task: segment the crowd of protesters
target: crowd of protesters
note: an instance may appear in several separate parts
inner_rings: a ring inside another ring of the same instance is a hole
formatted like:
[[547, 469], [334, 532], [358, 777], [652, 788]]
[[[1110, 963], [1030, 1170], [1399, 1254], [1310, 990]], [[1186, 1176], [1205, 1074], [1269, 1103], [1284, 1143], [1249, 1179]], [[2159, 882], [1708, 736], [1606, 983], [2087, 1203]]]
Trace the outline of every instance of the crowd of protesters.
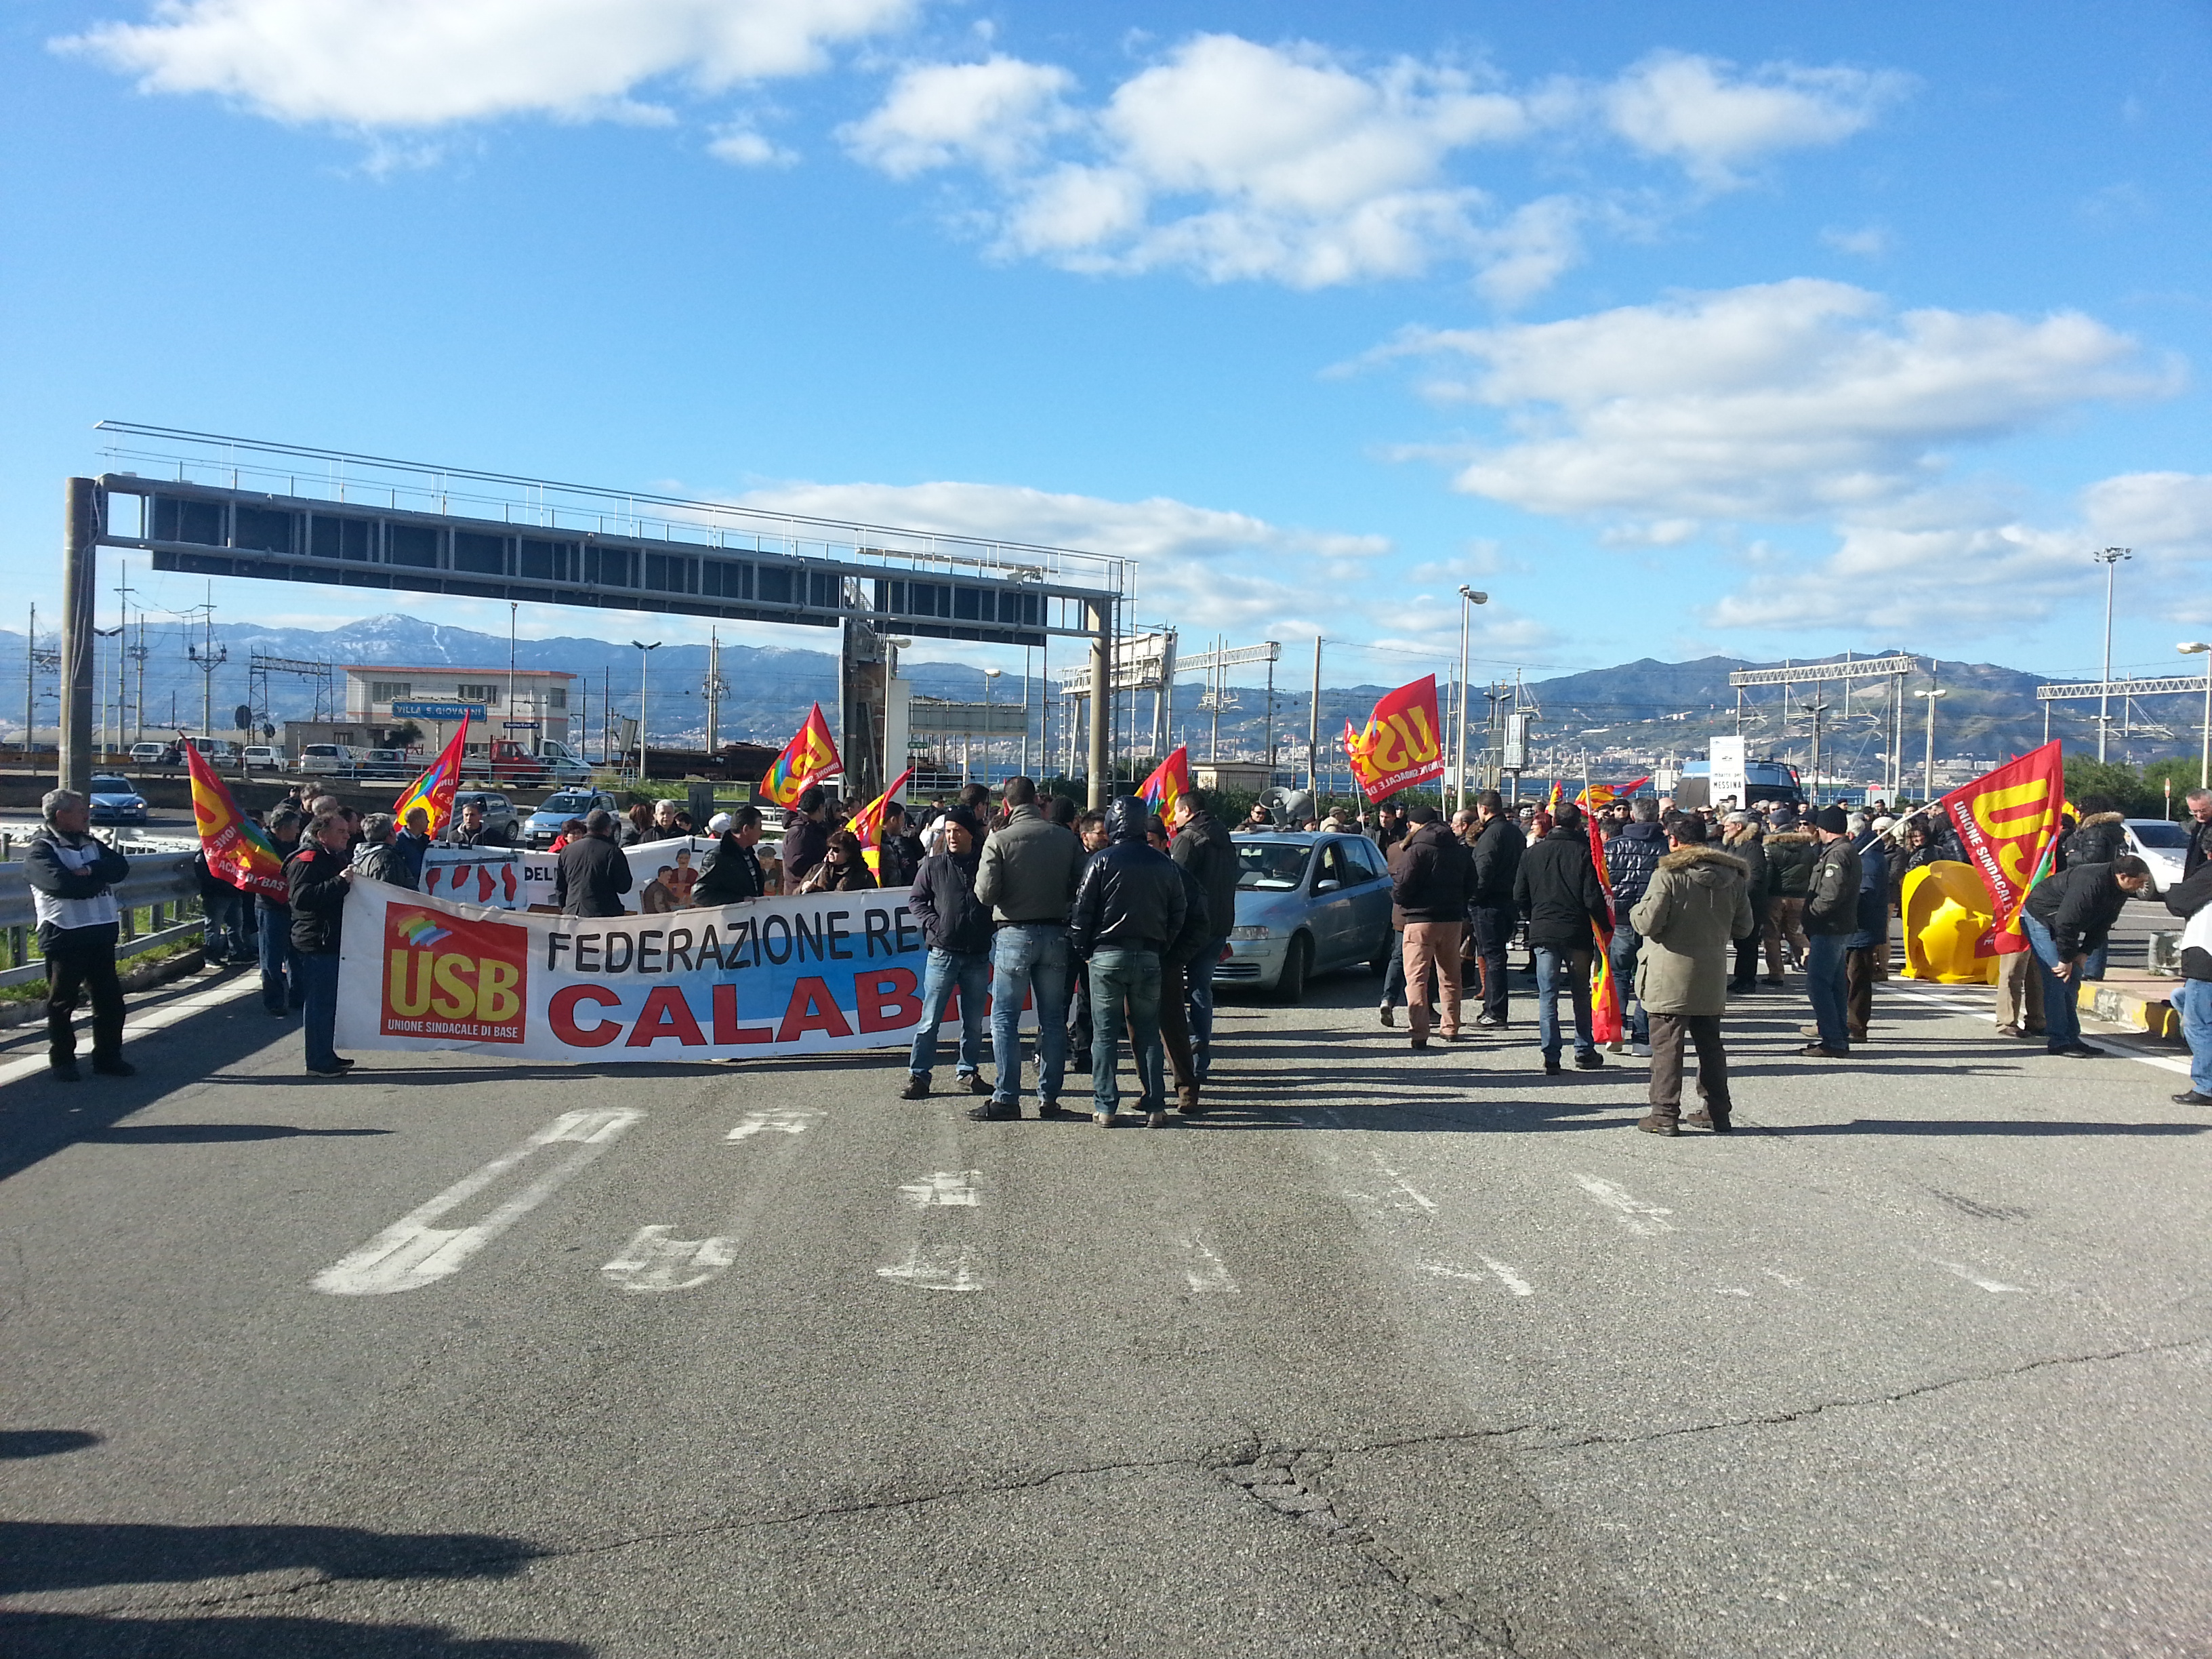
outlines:
[[[1546, 1074], [1604, 1069], [1592, 1004], [1594, 956], [1603, 950], [1623, 1018], [1613, 1049], [1650, 1059], [1649, 1131], [1673, 1134], [1683, 1122], [1725, 1132], [1731, 1108], [1720, 1023], [1731, 1001], [1801, 981], [1810, 1013], [1802, 1056], [1839, 1062], [1867, 1043], [1906, 876], [1933, 861], [1965, 859], [1956, 827], [1939, 807], [1899, 818], [1785, 802], [1681, 811], [1652, 795], [1607, 801], [1590, 824], [1577, 804], [1518, 806], [1488, 791], [1455, 817], [1386, 803], [1370, 814], [1314, 813], [1291, 827], [1371, 836], [1392, 872], [1393, 931], [1378, 1016], [1389, 1027], [1402, 1003], [1413, 1048], [1462, 1042], [1463, 1003], [1477, 1031], [1504, 1032], [1512, 1023], [1508, 969], [1516, 942], [1535, 984], [1535, 1045]], [[637, 894], [644, 911], [725, 905], [775, 894], [902, 890], [929, 949], [904, 1097], [927, 1097], [945, 1023], [958, 1019], [954, 1087], [979, 1097], [978, 1120], [1018, 1119], [1024, 1095], [1020, 1012], [1033, 1005], [1035, 1111], [1058, 1117], [1069, 1072], [1089, 1073], [1094, 1121], [1121, 1121], [1116, 1061], [1126, 1042], [1138, 1081], [1134, 1118], [1152, 1127], [1200, 1112], [1213, 1058], [1214, 975], [1234, 924], [1239, 862], [1230, 830], [1188, 794], [1163, 819], [1134, 796], [1089, 813], [1019, 776], [915, 813], [892, 801], [866, 845], [823, 788], [808, 787], [787, 813], [778, 858], [763, 858], [763, 815], [754, 806], [714, 816], [703, 871], [681, 853]], [[307, 786], [258, 817], [283, 863], [284, 893], [244, 894], [200, 864], [207, 960], [258, 965], [266, 1012], [304, 1019], [308, 1072], [340, 1076], [352, 1064], [332, 1048], [344, 896], [357, 877], [416, 889], [432, 841], [425, 812], [363, 814]], [[2000, 956], [1995, 1027], [2070, 1059], [2100, 1056], [2079, 1028], [2079, 985], [2102, 976], [2112, 926], [2151, 879], [2111, 801], [2088, 795], [2066, 819], [2050, 873], [2033, 888], [2021, 921], [2027, 949]], [[27, 860], [50, 973], [49, 1063], [57, 1078], [77, 1079], [71, 1015], [82, 997], [93, 1001], [94, 1070], [125, 1074], [114, 891], [128, 861], [90, 836], [84, 798], [55, 790]], [[555, 843], [556, 905], [568, 916], [618, 916], [634, 882], [625, 848], [691, 835], [691, 818], [675, 799], [571, 820]], [[2185, 926], [2174, 1006], [2194, 1060], [2185, 1103], [2212, 1104], [2212, 791], [2191, 790], [2184, 878], [2165, 898]], [[448, 845], [507, 847], [513, 834], [469, 800], [446, 830]], [[1694, 1051], [1702, 1110], [1680, 1114], [1686, 1058]], [[1260, 805], [1235, 830], [1274, 830], [1274, 814]]]

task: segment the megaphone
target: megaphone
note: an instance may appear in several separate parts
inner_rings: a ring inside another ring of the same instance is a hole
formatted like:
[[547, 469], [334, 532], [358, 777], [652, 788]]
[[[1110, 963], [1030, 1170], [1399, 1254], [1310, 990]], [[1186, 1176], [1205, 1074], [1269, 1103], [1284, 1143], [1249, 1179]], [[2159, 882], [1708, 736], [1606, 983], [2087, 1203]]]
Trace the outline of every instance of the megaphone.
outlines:
[[1301, 824], [1309, 817], [1314, 816], [1315, 798], [1310, 791], [1276, 787], [1263, 792], [1261, 799], [1268, 806], [1279, 824]]

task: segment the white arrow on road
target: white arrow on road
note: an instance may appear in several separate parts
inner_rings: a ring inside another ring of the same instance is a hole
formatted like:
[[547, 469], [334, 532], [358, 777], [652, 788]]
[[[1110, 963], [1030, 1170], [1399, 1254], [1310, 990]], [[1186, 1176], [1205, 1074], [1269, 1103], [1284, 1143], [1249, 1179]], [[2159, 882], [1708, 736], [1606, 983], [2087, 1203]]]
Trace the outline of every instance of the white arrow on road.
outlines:
[[1670, 1218], [1674, 1211], [1637, 1199], [1614, 1182], [1578, 1173], [1574, 1179], [1596, 1201], [1615, 1211], [1623, 1225], [1638, 1235], [1650, 1236], [1676, 1230]]
[[[782, 1171], [797, 1151], [798, 1142], [788, 1139], [767, 1145], [763, 1163], [718, 1233], [702, 1239], [675, 1238], [673, 1224], [643, 1225], [615, 1258], [599, 1270], [605, 1282], [633, 1294], [658, 1294], [697, 1288], [712, 1281], [736, 1262], [739, 1247], [767, 1194], [781, 1185]], [[725, 1137], [725, 1142], [744, 1142], [769, 1133], [793, 1138], [806, 1132], [824, 1113], [806, 1108], [773, 1108], [747, 1113]]]
[[728, 1141], [741, 1141], [764, 1133], [780, 1133], [794, 1135], [804, 1133], [825, 1114], [817, 1109], [800, 1108], [775, 1108], [748, 1113], [725, 1137]]
[[[592, 1162], [646, 1113], [638, 1109], [611, 1108], [568, 1111], [521, 1144], [448, 1188], [313, 1278], [313, 1288], [332, 1295], [386, 1294], [422, 1287], [448, 1277]], [[576, 1150], [473, 1225], [441, 1229], [432, 1224], [548, 1147], [571, 1143]]]

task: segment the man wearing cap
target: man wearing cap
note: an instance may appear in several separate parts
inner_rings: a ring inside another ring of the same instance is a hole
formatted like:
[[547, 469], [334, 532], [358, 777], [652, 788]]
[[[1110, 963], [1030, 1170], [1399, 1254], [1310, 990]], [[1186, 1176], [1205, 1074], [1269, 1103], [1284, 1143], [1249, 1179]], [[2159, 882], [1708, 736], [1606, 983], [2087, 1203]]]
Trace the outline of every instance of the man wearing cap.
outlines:
[[1799, 1051], [1808, 1057], [1841, 1059], [1850, 1054], [1847, 968], [1850, 939], [1858, 932], [1861, 860], [1850, 842], [1848, 817], [1840, 805], [1830, 805], [1818, 814], [1814, 832], [1820, 847], [1810, 873], [1802, 920], [1808, 943], [1806, 965], [1808, 996], [1815, 1015], [1815, 1040]]
[[1757, 985], [1759, 957], [1765, 928], [1769, 906], [1767, 860], [1758, 814], [1746, 809], [1729, 813], [1721, 849], [1743, 864], [1746, 871], [1746, 897], [1753, 923], [1752, 933], [1735, 940], [1735, 960], [1727, 988], [1730, 994], [1750, 994]]
[[991, 908], [975, 892], [983, 837], [982, 823], [969, 806], [957, 804], [945, 814], [944, 850], [924, 860], [908, 895], [909, 908], [929, 948], [923, 991], [923, 1015], [910, 1050], [909, 1079], [900, 1097], [911, 1101], [927, 1097], [939, 1033], [946, 1009], [957, 991], [962, 1029], [957, 1054], [956, 1086], [961, 1092], [988, 1096], [993, 1092], [979, 1072], [986, 1040], [985, 1011], [989, 992], [993, 930]]

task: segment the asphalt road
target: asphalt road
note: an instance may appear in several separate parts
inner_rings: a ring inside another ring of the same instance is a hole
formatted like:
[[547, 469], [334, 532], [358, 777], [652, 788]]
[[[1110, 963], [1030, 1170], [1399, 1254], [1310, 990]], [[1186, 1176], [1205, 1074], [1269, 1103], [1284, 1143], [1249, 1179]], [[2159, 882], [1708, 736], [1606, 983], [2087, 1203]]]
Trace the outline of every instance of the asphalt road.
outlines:
[[[1737, 1134], [1639, 1135], [1641, 1065], [1545, 1079], [1524, 1031], [1418, 1054], [1375, 1022], [1372, 980], [1323, 981], [1308, 1008], [1231, 1007], [1216, 1113], [1164, 1132], [968, 1121], [961, 1098], [899, 1103], [896, 1056], [597, 1073], [372, 1054], [343, 1083], [302, 1079], [298, 1033], [244, 999], [216, 1002], [135, 1042], [139, 1079], [0, 1087], [0, 1650], [13, 1655], [434, 1656], [434, 1659], [817, 1654], [2200, 1655], [2212, 1651], [2210, 1119], [2169, 1103], [2182, 1079], [2148, 1062], [2057, 1060], [1990, 1033], [1981, 994], [1882, 987], [1873, 1043], [1849, 1067], [1796, 1059], [1802, 996], [1761, 993], [1736, 1017]], [[349, 1259], [400, 1223], [413, 1227], [412, 1276]]]

